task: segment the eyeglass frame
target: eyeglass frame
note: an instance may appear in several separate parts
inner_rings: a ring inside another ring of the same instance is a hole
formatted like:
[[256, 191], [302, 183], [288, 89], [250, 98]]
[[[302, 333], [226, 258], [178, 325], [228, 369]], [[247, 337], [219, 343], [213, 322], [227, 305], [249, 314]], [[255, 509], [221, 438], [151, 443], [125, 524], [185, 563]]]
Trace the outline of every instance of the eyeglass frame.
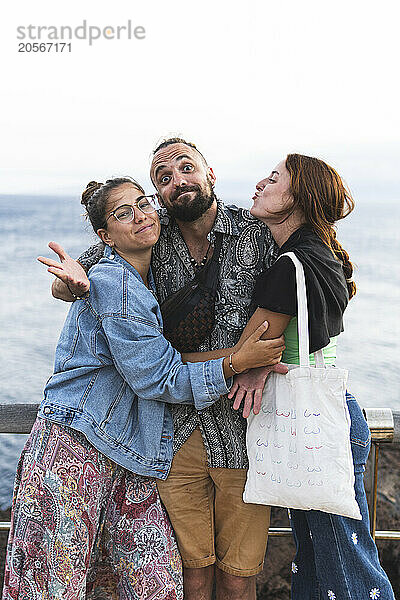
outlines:
[[[134, 205], [126, 204], [121, 205], [109, 213], [110, 214], [106, 217], [106, 221], [112, 216], [114, 216], [118, 222], [125, 223], [129, 223], [133, 221], [135, 217], [134, 208], [137, 208], [143, 214], [151, 214], [157, 210], [156, 206], [149, 202], [153, 206], [153, 210], [146, 213], [138, 206], [138, 202], [145, 198], [150, 198], [154, 201], [158, 203], [157, 200], [157, 194], [152, 194], [150, 195], [143, 195], [138, 197]], [[124, 207], [130, 207], [132, 211], [132, 218], [128, 221], [120, 221], [115, 214], [119, 209]]]

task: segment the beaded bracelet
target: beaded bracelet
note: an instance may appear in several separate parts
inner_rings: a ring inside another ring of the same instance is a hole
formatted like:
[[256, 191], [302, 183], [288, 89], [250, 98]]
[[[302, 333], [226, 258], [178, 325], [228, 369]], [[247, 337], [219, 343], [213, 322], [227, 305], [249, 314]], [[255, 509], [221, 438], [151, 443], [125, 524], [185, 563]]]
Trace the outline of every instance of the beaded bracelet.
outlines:
[[79, 296], [74, 293], [71, 289], [67, 281], [66, 283], [67, 287], [71, 295], [73, 296], [74, 300], [79, 299], [86, 299], [89, 295], [89, 290], [85, 292], [81, 295]]
[[241, 374], [233, 367], [232, 360], [233, 354], [230, 354], [229, 357], [229, 367], [235, 375], [236, 374]]

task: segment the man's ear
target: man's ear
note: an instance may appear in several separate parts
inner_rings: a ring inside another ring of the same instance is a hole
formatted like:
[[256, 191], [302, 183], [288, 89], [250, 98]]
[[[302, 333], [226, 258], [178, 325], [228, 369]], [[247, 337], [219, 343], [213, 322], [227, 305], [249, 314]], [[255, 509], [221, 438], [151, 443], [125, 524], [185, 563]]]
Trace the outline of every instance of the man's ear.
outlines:
[[212, 184], [214, 186], [216, 181], [216, 177], [214, 173], [212, 168], [210, 167], [208, 167], [208, 174]]
[[98, 229], [96, 233], [105, 244], [112, 246], [112, 240], [107, 230], [103, 228], [99, 229]]

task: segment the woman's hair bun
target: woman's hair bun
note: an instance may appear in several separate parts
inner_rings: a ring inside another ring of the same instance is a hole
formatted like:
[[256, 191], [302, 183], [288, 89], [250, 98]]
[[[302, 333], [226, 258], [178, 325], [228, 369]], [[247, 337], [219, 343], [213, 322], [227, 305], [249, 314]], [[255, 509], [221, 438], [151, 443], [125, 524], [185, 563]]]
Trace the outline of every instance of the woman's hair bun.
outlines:
[[86, 208], [90, 200], [97, 190], [101, 188], [103, 184], [95, 181], [90, 181], [87, 185], [85, 190], [83, 192], [81, 198], [81, 204], [83, 204]]

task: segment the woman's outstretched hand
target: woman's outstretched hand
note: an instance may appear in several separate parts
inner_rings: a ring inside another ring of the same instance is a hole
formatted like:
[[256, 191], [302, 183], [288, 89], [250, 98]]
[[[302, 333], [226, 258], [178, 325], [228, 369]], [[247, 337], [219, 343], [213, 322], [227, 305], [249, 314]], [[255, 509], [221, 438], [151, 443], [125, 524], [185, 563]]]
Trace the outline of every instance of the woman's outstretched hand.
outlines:
[[233, 384], [228, 396], [230, 399], [235, 398], [233, 408], [238, 411], [243, 401], [243, 417], [247, 418], [250, 414], [252, 407], [254, 414], [258, 414], [261, 408], [262, 396], [264, 386], [268, 376], [273, 371], [281, 374], [285, 374], [289, 371], [286, 365], [279, 363], [275, 365], [251, 369], [245, 373], [235, 376]]
[[54, 275], [64, 283], [65, 283], [72, 294], [79, 297], [89, 291], [90, 283], [85, 271], [79, 263], [67, 254], [60, 244], [53, 242], [49, 242], [48, 247], [58, 255], [60, 262], [55, 260], [40, 256], [36, 259], [40, 262], [44, 264], [48, 267], [47, 271]]

